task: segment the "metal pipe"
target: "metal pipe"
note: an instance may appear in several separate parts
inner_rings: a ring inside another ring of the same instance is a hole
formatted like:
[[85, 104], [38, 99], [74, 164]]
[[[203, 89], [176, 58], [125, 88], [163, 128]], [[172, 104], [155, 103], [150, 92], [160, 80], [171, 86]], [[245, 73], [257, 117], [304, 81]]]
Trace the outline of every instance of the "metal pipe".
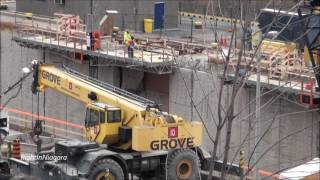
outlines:
[[193, 18], [191, 18], [191, 32], [190, 39], [191, 37], [190, 42], [192, 42], [193, 36]]
[[[263, 146], [260, 144], [261, 145], [258, 144], [260, 139], [261, 127], [261, 110], [260, 112], [261, 104], [261, 83], [260, 85], [261, 77], [261, 53], [260, 46], [257, 51], [256, 57], [257, 67], [256, 94], [256, 117], [255, 136], [255, 143], [256, 149], [254, 153], [254, 160], [256, 164], [255, 171], [255, 176], [256, 180], [259, 180], [260, 178], [259, 172], [258, 172], [260, 167], [260, 163], [258, 163], [258, 159], [260, 158], [260, 146]], [[260, 32], [259, 37], [259, 42], [262, 41], [262, 35]]]

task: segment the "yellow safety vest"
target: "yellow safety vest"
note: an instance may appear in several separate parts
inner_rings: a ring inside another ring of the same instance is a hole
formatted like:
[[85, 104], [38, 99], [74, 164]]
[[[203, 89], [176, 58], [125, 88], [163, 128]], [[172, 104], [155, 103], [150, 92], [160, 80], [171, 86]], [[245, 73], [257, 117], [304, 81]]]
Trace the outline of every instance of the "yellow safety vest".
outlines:
[[129, 44], [127, 43], [131, 40], [131, 36], [130, 33], [124, 32], [124, 37], [123, 35], [124, 41], [124, 43], [127, 44]]

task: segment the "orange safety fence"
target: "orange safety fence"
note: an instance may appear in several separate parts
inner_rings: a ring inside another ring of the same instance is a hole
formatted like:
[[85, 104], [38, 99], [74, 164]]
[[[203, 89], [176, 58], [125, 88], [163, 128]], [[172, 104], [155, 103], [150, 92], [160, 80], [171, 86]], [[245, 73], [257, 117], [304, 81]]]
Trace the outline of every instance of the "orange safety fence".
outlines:
[[[65, 120], [58, 119], [50, 117], [34, 114], [29, 112], [23, 111], [17, 109], [11, 108], [3, 108], [8, 112], [20, 115], [27, 116], [35, 118], [38, 118], [40, 120], [46, 121], [51, 123], [63, 125], [77, 129], [81, 129], [81, 130], [85, 129], [84, 126], [74, 123], [68, 122]], [[3, 109], [2, 105], [1, 107], [0, 105], [0, 109]]]
[[[280, 175], [276, 173], [269, 172], [261, 169], [259, 169], [258, 172], [261, 176], [274, 178], [275, 179], [280, 179]], [[252, 171], [255, 169], [253, 168], [249, 168], [248, 166], [244, 166], [245, 171], [246, 170]]]

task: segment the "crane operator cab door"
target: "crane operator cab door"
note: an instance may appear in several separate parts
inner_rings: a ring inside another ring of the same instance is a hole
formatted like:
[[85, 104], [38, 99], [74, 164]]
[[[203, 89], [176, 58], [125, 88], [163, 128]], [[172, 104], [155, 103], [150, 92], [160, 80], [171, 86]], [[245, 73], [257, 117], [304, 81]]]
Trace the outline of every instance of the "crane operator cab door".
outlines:
[[87, 106], [85, 122], [86, 136], [90, 141], [94, 141], [101, 144], [113, 144], [117, 142], [118, 142], [118, 134], [119, 128], [122, 124], [122, 119], [121, 112], [120, 108], [101, 103], [95, 103]]

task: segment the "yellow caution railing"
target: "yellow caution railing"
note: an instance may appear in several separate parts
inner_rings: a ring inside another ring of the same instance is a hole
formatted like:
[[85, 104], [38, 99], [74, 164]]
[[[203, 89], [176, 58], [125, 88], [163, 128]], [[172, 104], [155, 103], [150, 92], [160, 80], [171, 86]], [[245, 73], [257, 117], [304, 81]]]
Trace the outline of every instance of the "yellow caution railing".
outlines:
[[[206, 16], [202, 14], [194, 13], [183, 11], [181, 11], [180, 14], [182, 17], [188, 17], [192, 18], [203, 19], [203, 20], [205, 19], [207, 20], [220, 22], [225, 23], [229, 23], [234, 22], [232, 23], [240, 24], [240, 20], [217, 16]], [[255, 22], [250, 22], [251, 26], [255, 26], [259, 23]]]

